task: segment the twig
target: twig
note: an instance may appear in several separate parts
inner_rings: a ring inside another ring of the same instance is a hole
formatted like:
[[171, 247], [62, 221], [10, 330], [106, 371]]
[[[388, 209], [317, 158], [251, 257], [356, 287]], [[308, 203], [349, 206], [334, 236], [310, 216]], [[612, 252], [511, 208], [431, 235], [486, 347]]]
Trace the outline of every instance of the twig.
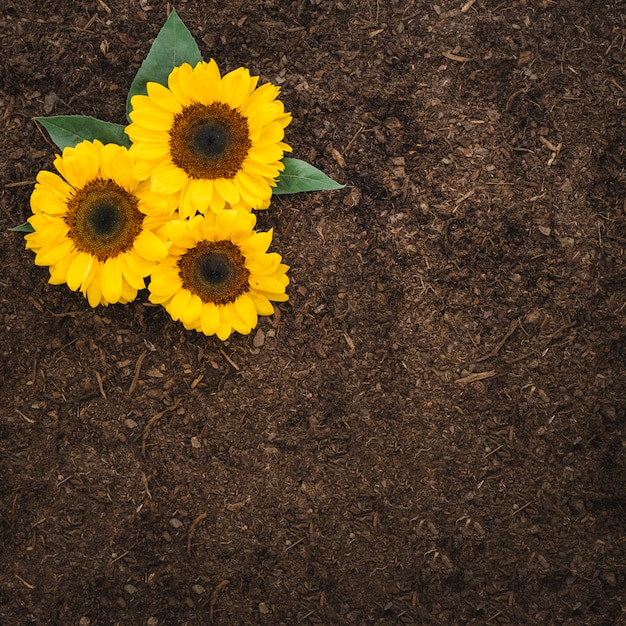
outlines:
[[230, 580], [224, 580], [219, 583], [213, 592], [211, 597], [210, 604], [210, 612], [209, 616], [210, 618], [210, 622], [213, 623], [214, 621], [214, 611], [218, 596], [220, 592], [230, 584]]
[[34, 425], [35, 421], [27, 416], [19, 410], [17, 409], [14, 410], [27, 422]]
[[103, 388], [103, 384], [101, 376], [99, 372], [95, 370], [95, 376], [97, 380], [98, 386], [101, 394], [104, 399], [107, 400], [107, 397], [105, 392]]
[[187, 553], [190, 558], [191, 555], [191, 542], [196, 530], [197, 526], [207, 517], [207, 513], [203, 512], [195, 518], [195, 519], [192, 523], [189, 528], [187, 540]]
[[495, 370], [491, 370], [483, 372], [474, 373], [456, 380], [455, 383], [460, 384], [466, 384], [490, 378], [496, 375]]
[[227, 361], [235, 370], [239, 371], [240, 369], [225, 352], [223, 349], [220, 349], [220, 352], [222, 355]]
[[511, 517], [515, 516], [517, 514], [532, 504], [532, 501], [530, 501], [518, 509], [513, 512], [510, 516]]
[[147, 422], [143, 432], [142, 439], [142, 455], [145, 455], [146, 446], [148, 435], [150, 431], [154, 424], [162, 418], [167, 413], [176, 409], [180, 402], [178, 397], [175, 402], [171, 406], [164, 410], [156, 414]]
[[519, 318], [511, 323], [509, 329], [504, 337], [497, 345], [492, 351], [480, 358], [476, 359], [476, 363], [482, 362], [497, 355], [506, 342], [519, 326], [520, 322]]
[[129, 389], [129, 396], [132, 395], [137, 385], [141, 369], [143, 362], [147, 355], [147, 351], [143, 351], [139, 357], [135, 366], [135, 370], [133, 379], [131, 385]]
[[29, 583], [17, 574], [15, 574], [15, 577], [25, 586], [29, 589], [35, 589], [35, 586]]

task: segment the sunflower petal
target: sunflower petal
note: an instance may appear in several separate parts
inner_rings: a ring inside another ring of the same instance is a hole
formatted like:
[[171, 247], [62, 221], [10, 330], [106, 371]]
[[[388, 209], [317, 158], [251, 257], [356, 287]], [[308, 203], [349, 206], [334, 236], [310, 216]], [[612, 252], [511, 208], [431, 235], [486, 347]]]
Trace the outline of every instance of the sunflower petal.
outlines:
[[234, 302], [234, 306], [239, 316], [248, 327], [255, 328], [258, 322], [258, 316], [254, 301], [245, 293], [239, 296]]
[[102, 293], [105, 299], [110, 303], [117, 303], [120, 299], [123, 290], [122, 277], [122, 271], [121, 264], [118, 257], [107, 258], [103, 265], [101, 273]]

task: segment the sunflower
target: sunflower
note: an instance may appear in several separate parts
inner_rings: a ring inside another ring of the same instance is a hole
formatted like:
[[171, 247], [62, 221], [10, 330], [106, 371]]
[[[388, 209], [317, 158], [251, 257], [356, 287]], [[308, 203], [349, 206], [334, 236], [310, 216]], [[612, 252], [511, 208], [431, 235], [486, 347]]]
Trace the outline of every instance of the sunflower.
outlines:
[[251, 76], [246, 68], [238, 68], [221, 77], [216, 61], [201, 61], [193, 68], [186, 63], [174, 68], [168, 76], [168, 87], [154, 82], [147, 82], [147, 95], [136, 95], [131, 99], [130, 125], [125, 129], [132, 142], [131, 152], [137, 163], [136, 174], [141, 178], [151, 177], [152, 191], [159, 194], [179, 194], [179, 209], [182, 218], [190, 218], [198, 212], [205, 213], [209, 207], [215, 213], [222, 211], [227, 204], [234, 208], [261, 209], [268, 208], [277, 177], [284, 168], [282, 161], [285, 151], [292, 151], [283, 141], [285, 129], [292, 119], [291, 114], [285, 113], [282, 101], [276, 100], [280, 88], [268, 83], [257, 88], [259, 77]]
[[288, 268], [279, 254], [266, 252], [272, 240], [272, 232], [254, 232], [256, 216], [244, 209], [222, 211], [218, 214], [197, 215], [189, 220], [172, 220], [162, 228], [172, 244], [167, 258], [157, 264], [152, 273], [149, 287], [151, 303], [163, 305], [174, 321], [181, 321], [187, 330], [194, 330], [226, 340], [233, 331], [248, 335], [258, 322], [258, 315], [271, 315], [275, 310], [270, 301], [288, 301], [285, 290], [290, 281], [286, 274]]
[[81, 142], [74, 147], [66, 147], [53, 163], [60, 175], [47, 171], [40, 171], [30, 201], [33, 214], [28, 221], [35, 231], [25, 236], [26, 248], [35, 252], [35, 264], [49, 267], [51, 284], [66, 284], [74, 291], [80, 290], [92, 307], [102, 304], [131, 302], [145, 285], [144, 278], [149, 275], [156, 262], [166, 257], [168, 245], [154, 233], [170, 218], [175, 208], [172, 197], [157, 197], [150, 191], [149, 182], [140, 182], [133, 176], [134, 162], [128, 150], [116, 144], [103, 145], [99, 140]]

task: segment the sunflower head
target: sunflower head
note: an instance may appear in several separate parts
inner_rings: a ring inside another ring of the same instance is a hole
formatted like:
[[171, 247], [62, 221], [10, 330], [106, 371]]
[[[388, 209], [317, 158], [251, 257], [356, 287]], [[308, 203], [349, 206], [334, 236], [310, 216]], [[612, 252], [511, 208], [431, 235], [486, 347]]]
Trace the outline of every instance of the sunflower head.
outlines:
[[125, 129], [132, 142], [131, 152], [137, 161], [137, 175], [143, 178], [151, 177], [152, 191], [161, 194], [178, 194], [181, 217], [188, 218], [198, 213], [221, 212], [227, 204], [234, 208], [258, 209], [267, 208], [277, 178], [283, 169], [282, 158], [291, 148], [283, 142], [285, 129], [291, 120], [291, 114], [285, 113], [283, 104], [277, 99], [279, 88], [267, 83], [257, 88], [258, 77], [251, 76], [247, 69], [240, 68], [221, 76], [215, 60], [208, 62], [201, 61], [193, 68], [186, 63], [173, 69], [168, 78], [168, 87], [154, 83], [147, 83], [147, 94], [132, 97], [131, 124]]
[[164, 231], [172, 243], [168, 257], [154, 267], [149, 286], [151, 302], [163, 305], [174, 320], [180, 320], [187, 330], [194, 329], [207, 335], [217, 335], [220, 340], [226, 340], [233, 331], [248, 335], [258, 322], [258, 315], [272, 315], [274, 308], [270, 301], [286, 301], [288, 297], [285, 292], [289, 280], [286, 274], [288, 269], [279, 254], [267, 252], [273, 232], [254, 232], [256, 217], [244, 209], [224, 211], [218, 214], [197, 215], [189, 220], [173, 220], [164, 227]]
[[167, 245], [155, 233], [169, 218], [174, 209], [172, 196], [160, 198], [151, 193], [148, 183], [142, 183], [133, 176], [134, 162], [127, 149], [116, 144], [105, 145], [98, 140], [81, 142], [74, 147], [67, 147], [53, 162], [60, 175], [45, 171], [39, 172], [31, 198], [32, 215], [28, 220], [35, 232], [26, 235], [26, 248], [35, 251], [35, 264], [49, 267], [51, 284], [67, 283], [72, 290], [80, 290], [92, 306], [129, 302], [136, 297], [138, 289], [145, 287], [144, 280], [156, 262], [167, 255]]

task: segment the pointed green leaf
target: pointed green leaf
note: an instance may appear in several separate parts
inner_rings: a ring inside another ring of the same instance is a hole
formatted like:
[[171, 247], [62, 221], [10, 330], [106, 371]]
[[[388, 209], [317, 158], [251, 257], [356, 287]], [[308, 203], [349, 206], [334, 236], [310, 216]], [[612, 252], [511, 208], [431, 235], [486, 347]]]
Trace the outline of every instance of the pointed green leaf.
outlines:
[[99, 139], [103, 144], [114, 143], [128, 147], [130, 143], [122, 125], [106, 122], [90, 116], [71, 115], [67, 116], [39, 117], [33, 118], [43, 125], [48, 132], [53, 142], [62, 150], [66, 147], [73, 147], [81, 141]]
[[150, 50], [133, 81], [127, 98], [126, 109], [128, 115], [131, 110], [131, 100], [133, 96], [140, 94], [147, 94], [146, 86], [148, 82], [157, 82], [167, 87], [167, 79], [172, 70], [186, 62], [193, 66], [203, 59], [195, 40], [174, 9], [154, 41]]
[[283, 160], [285, 167], [278, 180], [277, 186], [273, 188], [273, 193], [277, 195], [282, 194], [289, 194], [308, 191], [331, 190], [336, 190], [345, 187], [330, 178], [320, 170], [305, 162], [294, 158], [285, 157]]
[[34, 232], [34, 229], [29, 222], [26, 222], [22, 224], [9, 229], [10, 232], [16, 232], [29, 233]]

